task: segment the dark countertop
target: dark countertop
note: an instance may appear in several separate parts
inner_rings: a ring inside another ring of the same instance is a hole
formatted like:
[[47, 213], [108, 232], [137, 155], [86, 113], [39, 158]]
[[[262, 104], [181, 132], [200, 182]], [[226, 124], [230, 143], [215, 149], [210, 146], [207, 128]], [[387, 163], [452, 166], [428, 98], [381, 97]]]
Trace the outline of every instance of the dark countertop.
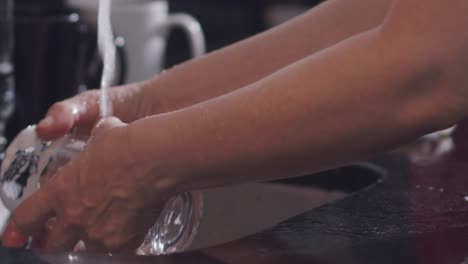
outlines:
[[288, 220], [270, 229], [234, 242], [197, 252], [168, 256], [143, 258], [96, 256], [39, 256], [27, 251], [0, 249], [0, 263], [48, 263], [52, 264], [71, 263], [216, 263], [389, 263], [425, 263], [463, 264], [468, 263], [468, 201], [464, 200], [468, 192], [468, 155], [461, 134], [467, 134], [458, 132], [455, 150], [431, 162], [419, 163], [412, 163], [399, 154], [389, 154], [373, 162], [387, 170], [387, 175], [376, 184], [346, 198], [318, 208]]

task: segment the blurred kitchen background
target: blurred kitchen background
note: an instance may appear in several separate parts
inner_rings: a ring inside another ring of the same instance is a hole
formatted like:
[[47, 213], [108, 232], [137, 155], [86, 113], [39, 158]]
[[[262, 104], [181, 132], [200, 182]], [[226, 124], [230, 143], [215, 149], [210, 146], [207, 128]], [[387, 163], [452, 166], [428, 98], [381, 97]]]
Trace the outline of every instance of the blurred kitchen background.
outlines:
[[[204, 0], [198, 1], [176, 0], [171, 0], [170, 3], [172, 12], [186, 12], [191, 14], [197, 18], [202, 25], [206, 35], [207, 47], [209, 51], [225, 46], [260, 32], [265, 30], [301, 13], [323, 1], [317, 0], [290, 0], [286, 1], [276, 0]], [[170, 42], [167, 61], [169, 66], [181, 61], [188, 57], [188, 53], [179, 52], [188, 50], [185, 46], [187, 41], [183, 41], [184, 35], [180, 32], [175, 31], [170, 37]]]

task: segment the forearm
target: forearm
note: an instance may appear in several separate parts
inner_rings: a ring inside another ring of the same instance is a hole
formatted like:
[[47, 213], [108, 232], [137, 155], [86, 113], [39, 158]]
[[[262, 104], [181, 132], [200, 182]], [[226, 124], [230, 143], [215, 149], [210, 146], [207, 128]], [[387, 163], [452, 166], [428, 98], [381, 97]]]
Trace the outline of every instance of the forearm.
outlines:
[[[400, 58], [411, 51], [394, 52], [381, 41], [378, 28], [343, 42], [320, 53], [313, 55], [258, 82], [226, 95], [179, 111], [140, 120], [130, 125], [131, 134], [140, 157], [145, 157], [158, 168], [159, 175], [166, 173], [172, 176], [169, 180], [179, 181], [183, 189], [200, 188], [252, 181], [261, 181], [294, 176], [321, 170], [366, 157], [416, 137], [437, 128], [438, 124], [432, 122], [435, 111], [426, 103], [440, 100], [431, 87], [425, 85], [431, 68], [417, 62], [417, 57], [409, 64]], [[154, 160], [158, 152], [164, 148], [164, 157], [160, 160]]]
[[161, 112], [166, 112], [189, 106], [243, 87], [260, 79], [285, 66], [334, 44], [353, 35], [370, 29], [381, 23], [393, 0], [329, 0], [305, 14], [278, 27], [231, 46], [212, 53], [202, 58], [188, 62], [166, 72], [154, 80], [148, 89], [155, 102], [159, 102], [162, 106]]

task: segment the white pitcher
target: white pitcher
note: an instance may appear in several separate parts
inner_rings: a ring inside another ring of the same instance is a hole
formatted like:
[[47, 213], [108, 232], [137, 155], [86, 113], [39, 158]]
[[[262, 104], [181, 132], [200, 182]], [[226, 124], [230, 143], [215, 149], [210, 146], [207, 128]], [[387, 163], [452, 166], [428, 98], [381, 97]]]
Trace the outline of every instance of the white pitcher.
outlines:
[[[202, 29], [200, 23], [193, 17], [185, 13], [169, 14], [169, 5], [167, 0], [112, 0], [112, 23], [115, 36], [122, 36], [125, 40], [127, 63], [127, 82], [131, 83], [148, 79], [160, 72], [164, 69], [164, 60], [166, 48], [167, 37], [170, 30], [177, 27], [183, 29], [186, 33], [190, 43], [192, 56], [197, 57], [205, 53], [205, 41]], [[68, 0], [69, 6], [78, 10], [85, 21], [90, 24], [96, 26], [99, 0]]]

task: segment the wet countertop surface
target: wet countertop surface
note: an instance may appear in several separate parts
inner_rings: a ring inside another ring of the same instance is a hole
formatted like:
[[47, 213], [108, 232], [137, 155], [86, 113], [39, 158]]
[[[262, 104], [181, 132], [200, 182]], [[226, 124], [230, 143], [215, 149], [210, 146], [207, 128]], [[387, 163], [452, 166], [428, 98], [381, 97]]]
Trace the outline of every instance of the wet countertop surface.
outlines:
[[463, 126], [455, 134], [455, 149], [430, 160], [415, 162], [400, 154], [388, 154], [372, 162], [385, 169], [387, 173], [374, 184], [358, 192], [292, 218], [262, 232], [222, 245], [198, 251], [169, 256], [151, 257], [97, 256], [75, 255], [46, 255], [18, 250], [0, 249], [0, 263], [45, 263], [49, 264], [74, 263], [194, 263], [368, 263], [441, 263], [468, 264], [468, 142], [463, 136], [468, 134]]

